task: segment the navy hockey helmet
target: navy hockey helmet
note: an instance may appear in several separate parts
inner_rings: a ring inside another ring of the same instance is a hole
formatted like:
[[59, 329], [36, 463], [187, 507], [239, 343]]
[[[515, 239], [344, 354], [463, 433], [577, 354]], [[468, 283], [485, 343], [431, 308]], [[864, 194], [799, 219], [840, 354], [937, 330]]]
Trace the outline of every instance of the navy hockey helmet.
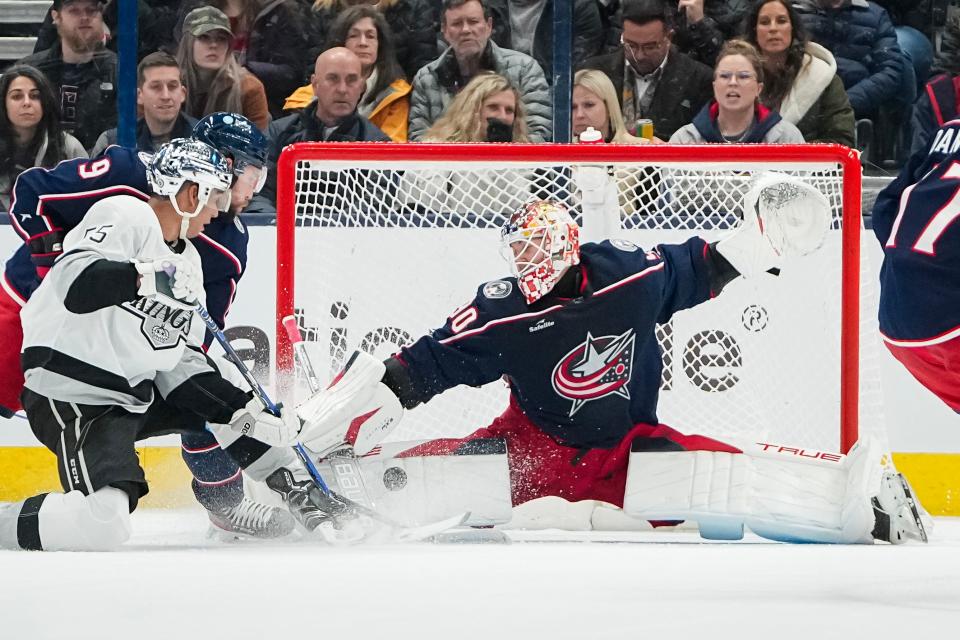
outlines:
[[213, 147], [233, 161], [233, 173], [240, 178], [250, 165], [259, 171], [259, 176], [254, 191], [258, 193], [265, 183], [268, 146], [268, 141], [252, 121], [240, 114], [225, 112], [217, 112], [208, 115], [198, 121], [193, 130], [193, 137]]

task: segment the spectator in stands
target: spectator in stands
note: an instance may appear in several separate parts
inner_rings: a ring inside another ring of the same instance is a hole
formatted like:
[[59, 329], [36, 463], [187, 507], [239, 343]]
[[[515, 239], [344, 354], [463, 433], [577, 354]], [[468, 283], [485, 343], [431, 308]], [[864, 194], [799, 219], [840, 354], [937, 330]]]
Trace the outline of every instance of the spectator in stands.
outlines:
[[43, 72], [53, 87], [54, 93], [59, 94], [60, 112], [63, 129], [72, 134], [88, 149], [92, 147], [101, 132], [116, 125], [116, 54], [104, 48], [104, 29], [102, 13], [102, 3], [95, 0], [54, 0], [52, 7], [52, 18], [57, 30], [59, 38], [50, 48], [22, 59], [20, 63], [32, 66]]
[[307, 51], [311, 65], [319, 53], [333, 44], [329, 41], [329, 30], [339, 14], [353, 4], [369, 4], [382, 13], [396, 38], [396, 53], [397, 59], [407, 78], [413, 78], [419, 69], [436, 58], [438, 51], [438, 33], [437, 12], [435, 0], [349, 0], [300, 0], [312, 4], [308, 21], [308, 38], [310, 45]]
[[[186, 98], [186, 90], [182, 82], [180, 69], [175, 58], [164, 52], [154, 52], [143, 59], [138, 66], [137, 77], [137, 105], [142, 114], [136, 125], [136, 149], [153, 153], [163, 144], [175, 138], [190, 137], [197, 120], [183, 113], [182, 108]], [[91, 156], [97, 156], [110, 145], [117, 144], [117, 128], [112, 128], [102, 133], [91, 151]]]
[[187, 0], [181, 4], [179, 19], [181, 25], [189, 11], [205, 5], [211, 5], [222, 11], [229, 19], [229, 24], [232, 34], [231, 49], [239, 64], [248, 70], [261, 81], [264, 86], [270, 112], [275, 117], [280, 116], [284, 99], [301, 84], [303, 73], [303, 53], [307, 44], [302, 22], [302, 13], [293, 0]]
[[603, 137], [603, 141], [622, 144], [641, 144], [649, 142], [644, 138], [635, 136], [630, 134], [625, 123], [613, 83], [603, 72], [595, 69], [582, 69], [575, 74], [572, 95], [571, 111], [572, 119], [572, 133], [575, 140], [589, 127], [596, 129]]
[[843, 82], [856, 117], [875, 119], [881, 106], [889, 103], [903, 106], [911, 104], [916, 94], [912, 68], [908, 68], [898, 45], [893, 25], [886, 11], [875, 3], [864, 0], [797, 0], [794, 4], [811, 39], [831, 51], [837, 61], [837, 72]]
[[[485, 0], [493, 20], [492, 38], [500, 47], [521, 52], [534, 58], [540, 65], [549, 84], [552, 84], [553, 64], [553, 0]], [[578, 61], [599, 54], [604, 44], [604, 35], [597, 0], [571, 0], [573, 4], [573, 25], [572, 61]]]
[[[421, 170], [406, 173], [401, 184], [401, 197], [408, 205], [442, 213], [506, 213], [517, 208], [531, 196], [533, 182], [531, 172], [500, 168], [490, 168], [463, 173], [438, 170]], [[455, 97], [443, 114], [424, 135], [422, 142], [529, 142], [523, 102], [517, 90], [505, 76], [489, 72], [479, 72]]]
[[691, 123], [678, 130], [671, 138], [670, 143], [803, 143], [804, 139], [797, 128], [760, 102], [759, 97], [763, 89], [764, 70], [757, 50], [748, 42], [736, 39], [727, 42], [720, 51], [714, 73], [714, 100], [700, 111]]
[[918, 95], [922, 90], [929, 77], [934, 55], [932, 40], [935, 36], [932, 12], [932, 0], [876, 0], [877, 4], [886, 9], [895, 27], [898, 45], [906, 59], [913, 69], [916, 76]]
[[659, 141], [668, 140], [678, 128], [690, 122], [703, 106], [711, 100], [713, 72], [711, 68], [692, 59], [673, 46], [672, 12], [666, 11], [662, 0], [626, 0], [622, 6], [623, 28], [620, 48], [614, 52], [585, 60], [579, 66], [584, 68], [601, 70], [610, 78], [618, 95], [624, 118], [630, 131], [636, 133], [635, 123], [638, 118], [652, 119], [654, 124], [654, 135]]
[[541, 142], [550, 140], [552, 136], [551, 102], [548, 85], [539, 64], [529, 56], [509, 49], [503, 49], [490, 40], [492, 25], [490, 13], [482, 0], [444, 0], [441, 22], [442, 33], [451, 46], [438, 58], [419, 70], [414, 79], [410, 111], [409, 136], [411, 140], [419, 140], [430, 126], [437, 120], [458, 92], [480, 71], [492, 71], [506, 77], [518, 91], [524, 104], [529, 135], [532, 141]]
[[[384, 17], [378, 10], [365, 4], [345, 9], [330, 28], [330, 46], [335, 47], [345, 47], [354, 52], [361, 61], [366, 88], [358, 107], [358, 112], [369, 120], [396, 142], [407, 142], [407, 136], [411, 86], [404, 77], [394, 52], [394, 38]], [[294, 110], [304, 108], [314, 97], [312, 85], [305, 85], [292, 94], [284, 104], [284, 110]]]
[[267, 135], [270, 145], [268, 156], [269, 172], [265, 186], [252, 200], [247, 210], [253, 212], [276, 212], [276, 174], [277, 162], [284, 147], [297, 142], [317, 141], [338, 142], [369, 141], [390, 141], [389, 137], [365, 117], [358, 113], [357, 106], [365, 87], [362, 72], [362, 63], [357, 55], [345, 47], [335, 47], [323, 52], [317, 59], [311, 81], [316, 98], [301, 111], [275, 121], [270, 125]]
[[764, 70], [764, 80], [761, 101], [765, 106], [778, 112], [783, 119], [797, 126], [806, 142], [838, 143], [853, 148], [856, 142], [854, 114], [842, 82], [836, 72], [836, 62], [832, 54], [820, 45], [808, 41], [802, 22], [788, 0], [755, 0], [746, 19], [745, 39], [756, 47], [762, 55]]
[[22, 65], [15, 65], [6, 71], [0, 79], [0, 94], [4, 98], [0, 106], [0, 204], [5, 212], [9, 210], [11, 192], [17, 176], [24, 170], [37, 166], [52, 167], [62, 160], [88, 156], [80, 142], [62, 129], [58, 102], [51, 86], [43, 74], [33, 67]]
[[[138, 8], [137, 20], [138, 26], [138, 60], [150, 53], [173, 43], [173, 23], [176, 18], [176, 6], [170, 11], [168, 5], [178, 4], [180, 0], [137, 0]], [[116, 0], [101, 0], [105, 37], [105, 46], [117, 53], [118, 38], [111, 36], [118, 30], [118, 10], [120, 2]], [[46, 16], [38, 33], [34, 48], [34, 54], [49, 48], [58, 40], [57, 29], [52, 16], [53, 8], [51, 7]]]
[[667, 0], [668, 7], [676, 6], [674, 44], [681, 50], [696, 60], [711, 67], [715, 65], [719, 53], [725, 41], [740, 34], [743, 19], [747, 12], [749, 0]]
[[933, 67], [934, 76], [925, 86], [914, 106], [912, 118], [912, 138], [910, 152], [911, 156], [926, 146], [938, 129], [947, 122], [960, 116], [960, 18], [954, 18], [948, 22], [942, 36], [940, 51], [937, 55]]
[[240, 113], [252, 121], [262, 130], [266, 129], [270, 118], [264, 86], [253, 74], [241, 67], [230, 53], [230, 44], [233, 36], [227, 15], [214, 7], [206, 6], [192, 10], [184, 19], [182, 35], [176, 56], [186, 85], [187, 97], [184, 112], [197, 119], [216, 112]]

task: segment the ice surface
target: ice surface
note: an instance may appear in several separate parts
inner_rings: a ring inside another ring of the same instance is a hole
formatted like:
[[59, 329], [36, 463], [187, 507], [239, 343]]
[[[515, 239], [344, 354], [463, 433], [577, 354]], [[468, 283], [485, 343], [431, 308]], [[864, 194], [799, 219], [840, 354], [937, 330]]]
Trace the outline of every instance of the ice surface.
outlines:
[[695, 533], [512, 532], [513, 545], [466, 545], [410, 544], [402, 546], [331, 548], [311, 543], [225, 543], [207, 538], [203, 512], [144, 510], [133, 514], [134, 536], [121, 552], [109, 553], [54, 553], [0, 552], [0, 638], [21, 640], [60, 639], [320, 639], [599, 639], [668, 638], [887, 639], [960, 637], [960, 519], [938, 518], [930, 545], [854, 547], [774, 544], [752, 539], [743, 543], [702, 543]]

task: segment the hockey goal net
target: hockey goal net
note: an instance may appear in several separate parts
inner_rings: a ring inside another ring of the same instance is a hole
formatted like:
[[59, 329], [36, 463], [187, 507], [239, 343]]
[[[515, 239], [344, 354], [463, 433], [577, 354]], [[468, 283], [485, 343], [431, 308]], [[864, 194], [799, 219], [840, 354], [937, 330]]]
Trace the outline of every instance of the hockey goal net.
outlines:
[[[698, 235], [713, 241], [739, 222], [742, 197], [758, 172], [776, 170], [814, 183], [831, 202], [833, 225], [824, 246], [816, 254], [787, 263], [781, 275], [733, 281], [718, 298], [677, 315], [657, 330], [664, 362], [659, 409], [660, 421], [684, 432], [845, 452], [863, 429], [881, 429], [873, 275], [861, 250], [860, 167], [856, 154], [840, 146], [711, 145], [707, 146], [335, 144], [297, 144], [283, 151], [278, 170], [277, 380], [299, 381], [282, 387], [303, 393], [280, 319], [295, 312], [317, 373], [327, 380], [356, 348], [384, 358], [436, 326], [475, 295], [478, 285], [509, 274], [498, 252], [499, 228], [518, 205], [533, 197], [560, 199], [579, 217], [581, 200], [571, 177], [579, 166], [604, 166], [617, 184], [620, 202], [619, 237], [646, 248]], [[391, 441], [462, 436], [490, 423], [507, 405], [507, 386], [500, 381], [481, 388], [457, 388], [408, 413]]]

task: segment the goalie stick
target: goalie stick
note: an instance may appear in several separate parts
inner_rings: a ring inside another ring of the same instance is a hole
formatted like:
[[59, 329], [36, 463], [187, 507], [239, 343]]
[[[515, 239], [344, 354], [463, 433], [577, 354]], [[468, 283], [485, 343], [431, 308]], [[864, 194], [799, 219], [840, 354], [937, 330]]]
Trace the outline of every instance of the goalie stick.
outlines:
[[[330, 454], [338, 459], [330, 463], [342, 492], [348, 486], [352, 478], [356, 478], [356, 499], [363, 505], [371, 508], [375, 506], [368, 493], [352, 447], [347, 445]], [[282, 318], [282, 324], [293, 347], [296, 362], [304, 372], [309, 389], [312, 394], [319, 392], [322, 387], [305, 347], [302, 335], [296, 322], [295, 316], [290, 315]], [[341, 469], [340, 462], [350, 467], [350, 474], [340, 474]], [[308, 453], [314, 453], [305, 447]]]
[[[303, 446], [298, 442], [293, 448], [305, 466], [312, 480], [323, 493], [342, 503], [355, 514], [365, 516], [394, 530], [394, 538], [399, 541], [412, 541], [431, 536], [464, 523], [470, 517], [468, 512], [437, 522], [415, 527], [409, 527], [371, 508], [331, 491]], [[271, 400], [263, 387], [248, 369], [204, 306], [199, 301], [194, 303], [193, 309], [204, 323], [224, 350], [226, 357], [238, 370], [251, 387], [254, 393], [268, 411], [278, 416], [280, 412], [279, 407]]]

